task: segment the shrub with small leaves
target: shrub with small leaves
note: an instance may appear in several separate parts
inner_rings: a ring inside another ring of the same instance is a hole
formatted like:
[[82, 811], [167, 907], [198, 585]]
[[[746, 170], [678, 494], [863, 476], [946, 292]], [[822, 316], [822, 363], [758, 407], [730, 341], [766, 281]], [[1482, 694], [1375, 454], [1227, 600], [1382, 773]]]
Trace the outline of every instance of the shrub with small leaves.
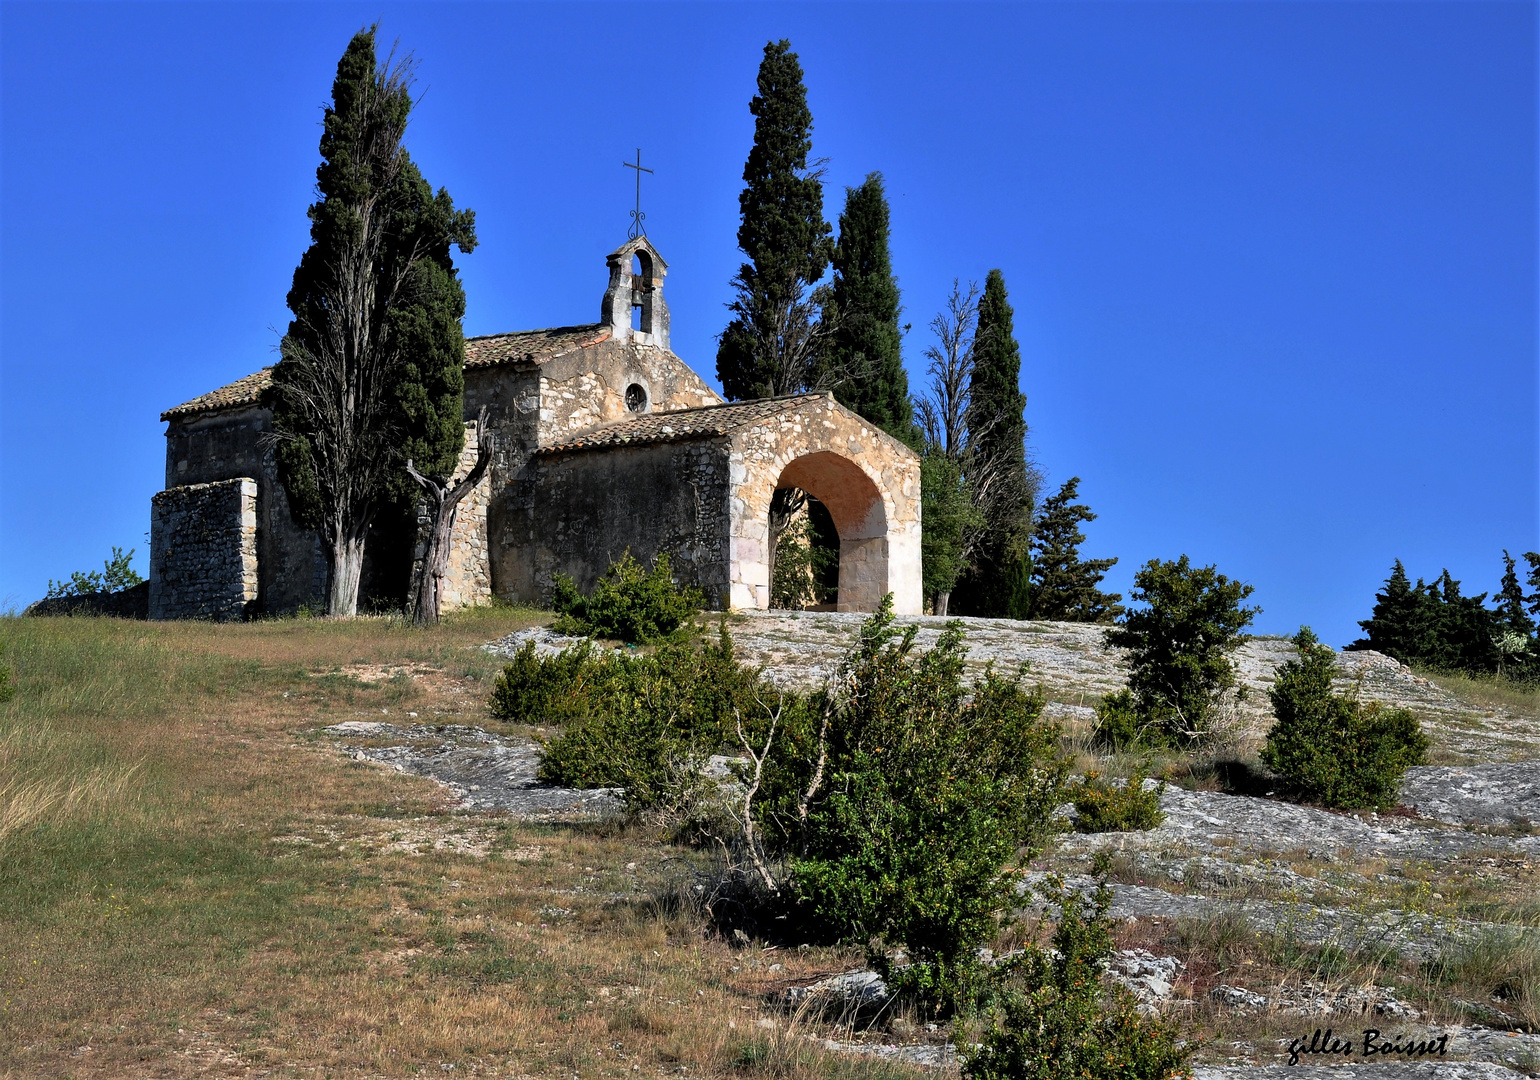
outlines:
[[1154, 828], [1164, 821], [1165, 815], [1158, 807], [1166, 786], [1165, 780], [1148, 789], [1144, 788], [1144, 776], [1137, 774], [1120, 786], [1108, 782], [1095, 771], [1088, 771], [1082, 780], [1069, 788], [1069, 796], [1077, 811], [1076, 830], [1085, 833], [1140, 831]]
[[1320, 642], [1308, 627], [1303, 627], [1293, 639], [1300, 656], [1282, 666], [1269, 693], [1276, 719], [1260, 756], [1263, 763], [1287, 782], [1302, 799], [1344, 809], [1395, 806], [1400, 781], [1409, 767], [1424, 762], [1429, 742], [1410, 710], [1360, 702], [1356, 696], [1333, 693], [1332, 681], [1336, 671], [1335, 652]]
[[1197, 1047], [1180, 1042], [1178, 1026], [1170, 1020], [1142, 1017], [1130, 992], [1103, 979], [1112, 948], [1111, 923], [1106, 914], [1112, 895], [1103, 885], [1092, 900], [1056, 894], [1060, 915], [1049, 950], [1034, 945], [1001, 964], [994, 973], [994, 1004], [987, 1014], [989, 1024], [977, 1046], [959, 1046], [964, 1080], [1163, 1080], [1192, 1076], [1189, 1060]]
[[575, 788], [622, 787], [628, 812], [639, 813], [688, 802], [699, 783], [701, 771], [709, 755], [732, 744], [736, 711], [746, 712], [755, 696], [775, 702], [781, 695], [759, 682], [757, 672], [737, 662], [724, 625], [717, 643], [667, 642], [650, 655], [599, 655], [586, 645], [553, 657], [539, 657], [528, 644], [505, 669], [493, 690], [493, 715], [512, 722], [561, 724], [564, 730], [544, 747], [537, 776], [544, 782]]
[[[760, 818], [775, 851], [788, 861], [795, 911], [811, 935], [869, 944], [869, 958], [896, 992], [944, 1015], [973, 999], [981, 972], [976, 950], [992, 940], [1016, 900], [1015, 879], [1007, 869], [1040, 853], [1058, 828], [1053, 819], [1069, 763], [1057, 752], [1059, 726], [1043, 717], [1044, 694], [1023, 685], [1023, 672], [1007, 678], [989, 670], [971, 689], [962, 683], [965, 651], [961, 623], [952, 623], [927, 653], [914, 652], [916, 627], [896, 631], [889, 597], [869, 621], [827, 693], [779, 745], [769, 766]], [[893, 946], [901, 946], [911, 963], [900, 968], [890, 961]]]
[[112, 546], [112, 557], [105, 561], [103, 571], [73, 572], [69, 580], [57, 582], [50, 579], [46, 595], [49, 599], [71, 596], [118, 592], [143, 583], [144, 579], [130, 566], [136, 549], [131, 549], [125, 554], [120, 546]]
[[605, 571], [590, 595], [584, 598], [568, 576], [556, 575], [552, 602], [560, 617], [554, 626], [558, 632], [580, 634], [633, 643], [652, 643], [672, 636], [705, 606], [702, 594], [695, 587], [681, 587], [675, 583], [667, 554], [659, 554], [647, 570], [628, 551]]
[[1094, 706], [1096, 719], [1092, 739], [1094, 745], [1101, 750], [1119, 752], [1134, 748], [1141, 743], [1141, 733], [1144, 723], [1140, 718], [1133, 693], [1125, 689], [1103, 696]]

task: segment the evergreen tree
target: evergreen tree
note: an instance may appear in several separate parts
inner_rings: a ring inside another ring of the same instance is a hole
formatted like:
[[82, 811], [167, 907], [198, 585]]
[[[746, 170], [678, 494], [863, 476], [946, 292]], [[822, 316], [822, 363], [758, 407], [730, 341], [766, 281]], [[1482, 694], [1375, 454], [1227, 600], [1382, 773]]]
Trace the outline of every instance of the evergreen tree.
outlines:
[[921, 459], [922, 509], [922, 578], [924, 595], [931, 600], [933, 614], [945, 616], [949, 613], [950, 595], [965, 566], [965, 538], [976, 525], [979, 514], [973, 504], [957, 460], [946, 454], [943, 447], [933, 444], [926, 447]]
[[988, 491], [983, 501], [988, 522], [986, 536], [973, 569], [959, 593], [969, 614], [1028, 618], [1028, 590], [1023, 588], [1031, 576], [1029, 542], [1037, 478], [1026, 460], [1025, 396], [1020, 389], [1020, 350], [1014, 337], [1013, 316], [1001, 270], [990, 270], [978, 305], [966, 423], [977, 489]]
[[737, 243], [747, 258], [733, 282], [736, 298], [728, 307], [734, 316], [720, 339], [716, 372], [727, 398], [735, 400], [796, 392], [804, 386], [818, 345], [818, 323], [806, 291], [822, 277], [832, 255], [831, 228], [823, 217], [821, 175], [808, 169], [812, 123], [801, 66], [787, 39], [766, 44], [758, 75], [758, 92], [749, 105], [755, 120], [755, 138], [744, 168], [745, 189], [740, 195], [741, 222]]
[[463, 339], [460, 326], [465, 300], [448, 251], [452, 243], [466, 253], [475, 247], [474, 213], [456, 210], [443, 188], [435, 195], [401, 145], [410, 108], [411, 61], [378, 65], [373, 27], [354, 36], [338, 65], [331, 104], [325, 112], [317, 181], [318, 200], [309, 209], [312, 242], [296, 270], [287, 303], [294, 317], [282, 342], [271, 398], [280, 475], [296, 522], [316, 529], [330, 558], [328, 609], [332, 615], [356, 614], [364, 545], [371, 523], [387, 503], [411, 500], [405, 460], [413, 456], [424, 471], [448, 478], [462, 446]]
[[1120, 604], [1121, 594], [1103, 592], [1097, 588], [1108, 570], [1118, 562], [1117, 558], [1080, 560], [1078, 547], [1086, 538], [1079, 528], [1080, 523], [1093, 521], [1098, 516], [1085, 505], [1077, 502], [1079, 477], [1072, 477], [1064, 483], [1058, 492], [1046, 500], [1035, 521], [1031, 543], [1032, 563], [1031, 617], [1036, 619], [1093, 622], [1112, 622], [1125, 611]]
[[1540, 553], [1534, 552], [1526, 552], [1523, 556], [1530, 568], [1526, 579], [1531, 592], [1526, 599], [1527, 610], [1530, 615], [1540, 619]]
[[832, 327], [820, 364], [822, 383], [832, 388], [839, 402], [898, 439], [911, 443], [915, 437], [908, 383], [901, 356], [899, 287], [891, 269], [889, 209], [880, 172], [872, 172], [859, 187], [847, 188], [845, 210], [840, 214], [838, 239], [833, 258], [834, 280], [824, 318]]
[[1367, 636], [1352, 643], [1348, 648], [1353, 650], [1374, 649], [1407, 665], [1421, 664], [1432, 650], [1429, 599], [1424, 582], [1420, 579], [1413, 588], [1401, 560], [1397, 559], [1382, 591], [1377, 594], [1371, 618], [1358, 623]]
[[1498, 656], [1494, 632], [1496, 628], [1494, 614], [1484, 606], [1486, 592], [1469, 598], [1462, 595], [1460, 585], [1445, 569], [1438, 582], [1429, 588], [1429, 598], [1437, 600], [1434, 608], [1434, 637], [1438, 647], [1428, 661], [1435, 668], [1479, 673], [1497, 671]]
[[1215, 566], [1193, 567], [1185, 554], [1176, 561], [1151, 560], [1136, 573], [1132, 601], [1146, 605], [1126, 612], [1116, 626], [1105, 632], [1106, 645], [1128, 649], [1129, 691], [1120, 695], [1123, 707], [1133, 709], [1145, 741], [1191, 746], [1207, 737], [1236, 680], [1230, 654], [1241, 642], [1241, 633], [1261, 609], [1241, 606], [1254, 588], [1217, 572]]
[[1516, 561], [1505, 548], [1502, 554], [1505, 568], [1497, 597], [1497, 621], [1503, 630], [1529, 638], [1535, 632], [1535, 623], [1526, 610], [1525, 598], [1516, 571]]

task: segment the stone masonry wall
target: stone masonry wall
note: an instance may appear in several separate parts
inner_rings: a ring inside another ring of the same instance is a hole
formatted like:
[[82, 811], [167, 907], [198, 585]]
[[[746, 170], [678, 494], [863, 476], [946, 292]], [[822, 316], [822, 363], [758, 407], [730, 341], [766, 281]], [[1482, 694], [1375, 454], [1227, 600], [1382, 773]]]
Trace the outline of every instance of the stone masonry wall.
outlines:
[[712, 607], [724, 606], [728, 596], [727, 455], [723, 438], [543, 455], [535, 460], [536, 506], [515, 548], [520, 556], [508, 581], [499, 581], [499, 594], [522, 602], [547, 602], [556, 573], [565, 573], [586, 593], [608, 566], [628, 551], [646, 565], [659, 553], [668, 554], [677, 581], [699, 587]]
[[[442, 611], [487, 604], [492, 598], [487, 522], [491, 488], [491, 469], [460, 502], [451, 534], [451, 549], [440, 602]], [[470, 472], [477, 460], [478, 450], [474, 424], [466, 424], [465, 444], [450, 484], [456, 483]], [[414, 559], [414, 581], [420, 571], [432, 522], [424, 510], [419, 516], [419, 533]]]
[[223, 621], [247, 617], [258, 598], [257, 517], [257, 480], [247, 477], [209, 483], [180, 486], [161, 491], [152, 498], [151, 547], [149, 614], [151, 619], [208, 618]]

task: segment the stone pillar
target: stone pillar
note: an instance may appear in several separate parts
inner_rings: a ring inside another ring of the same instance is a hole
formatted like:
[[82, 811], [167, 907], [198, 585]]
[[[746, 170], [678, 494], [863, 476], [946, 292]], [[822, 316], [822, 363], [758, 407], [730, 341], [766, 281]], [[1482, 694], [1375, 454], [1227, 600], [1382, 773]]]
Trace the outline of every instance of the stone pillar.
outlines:
[[152, 498], [149, 619], [201, 618], [223, 621], [243, 619], [253, 612], [258, 595], [257, 518], [257, 481], [252, 478], [239, 478], [211, 483], [181, 486], [162, 491]]

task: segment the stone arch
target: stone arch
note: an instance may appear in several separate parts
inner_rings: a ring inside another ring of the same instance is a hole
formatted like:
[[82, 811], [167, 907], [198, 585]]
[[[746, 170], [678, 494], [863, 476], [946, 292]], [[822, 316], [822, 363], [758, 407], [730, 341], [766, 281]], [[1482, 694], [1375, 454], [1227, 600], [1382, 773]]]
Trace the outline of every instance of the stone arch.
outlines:
[[828, 509], [840, 538], [838, 611], [874, 611], [888, 587], [887, 514], [880, 488], [853, 459], [824, 449], [796, 457], [783, 467], [775, 488], [800, 488], [819, 500]]
[[732, 406], [752, 413], [733, 427], [728, 438], [729, 606], [739, 609], [768, 609], [770, 597], [770, 506], [776, 488], [794, 486], [808, 491], [826, 505], [841, 537], [839, 611], [874, 611], [886, 593], [892, 592], [896, 614], [919, 614], [922, 610], [920, 551], [920, 463], [914, 452], [823, 394], [790, 399], [774, 399]]

